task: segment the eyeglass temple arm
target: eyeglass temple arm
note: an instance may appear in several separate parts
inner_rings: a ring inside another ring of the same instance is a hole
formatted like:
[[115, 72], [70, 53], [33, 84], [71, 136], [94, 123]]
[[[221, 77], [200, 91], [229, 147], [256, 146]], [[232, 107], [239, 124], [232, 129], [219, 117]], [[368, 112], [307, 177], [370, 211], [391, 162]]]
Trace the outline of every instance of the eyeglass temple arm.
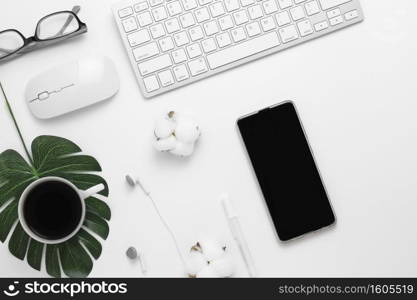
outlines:
[[[56, 37], [62, 35], [63, 33], [70, 24], [74, 17], [72, 16], [74, 15], [69, 15], [65, 23], [58, 33], [53, 36]], [[78, 14], [81, 9], [81, 7], [77, 5], [72, 8], [72, 12], [75, 14]]]
[[[58, 33], [53, 37], [56, 37], [62, 35], [62, 34], [69, 25], [74, 17], [71, 14], [67, 19], [65, 23]], [[75, 6], [72, 8], [72, 12], [76, 14], [78, 14], [81, 8], [80, 6]], [[14, 50], [2, 48], [0, 46], [0, 52], [4, 52], [4, 53], [8, 54], [14, 51]]]

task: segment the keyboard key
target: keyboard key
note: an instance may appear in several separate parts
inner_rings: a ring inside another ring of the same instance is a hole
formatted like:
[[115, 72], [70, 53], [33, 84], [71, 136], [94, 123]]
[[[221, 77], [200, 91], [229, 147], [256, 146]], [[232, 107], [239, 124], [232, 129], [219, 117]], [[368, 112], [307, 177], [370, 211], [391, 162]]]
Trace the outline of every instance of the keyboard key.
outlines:
[[230, 15], [227, 15], [219, 19], [219, 23], [221, 30], [225, 31], [226, 30], [232, 28], [234, 25], [232, 19]]
[[185, 80], [189, 78], [189, 74], [185, 66], [186, 65], [180, 65], [175, 67], [174, 66], [173, 72], [174, 70], [174, 74], [177, 80], [177, 81], [181, 81]]
[[195, 24], [194, 18], [192, 13], [187, 13], [185, 14], [180, 16], [180, 21], [183, 28], [186, 28], [191, 26]]
[[304, 2], [308, 0], [294, 0], [295, 4], [299, 4]]
[[131, 47], [134, 47], [144, 43], [150, 40], [150, 36], [147, 30], [148, 29], [145, 29], [129, 34], [127, 38]]
[[133, 14], [133, 9], [131, 7], [127, 7], [123, 9], [120, 9], [118, 12], [119, 17], [122, 18], [126, 17]]
[[337, 17], [330, 19], [330, 24], [333, 26], [335, 26], [342, 23], [343, 21], [343, 17], [341, 16], [337, 16]]
[[298, 23], [297, 22], [297, 26], [299, 30], [301, 36], [306, 36], [312, 34], [314, 32], [311, 24], [310, 20], [305, 20]]
[[235, 12], [233, 15], [233, 16], [235, 20], [236, 25], [240, 25], [245, 23], [248, 22], [248, 18], [247, 14], [245, 10], [240, 10], [242, 11]]
[[217, 25], [216, 21], [209, 21], [211, 22], [204, 23], [204, 25], [203, 26], [205, 31], [208, 36], [212, 35], [218, 32], [219, 30], [219, 29]]
[[197, 2], [194, 0], [182, 0], [183, 5], [185, 10], [189, 10], [193, 9], [197, 7]]
[[173, 76], [170, 70], [166, 70], [157, 74], [161, 83], [163, 87], [165, 87], [171, 85], [175, 83]]
[[295, 26], [293, 25], [289, 25], [289, 26], [279, 29], [279, 33], [281, 37], [281, 39], [283, 43], [287, 43], [291, 41], [295, 40], [299, 38], [298, 33]]
[[320, 0], [320, 3], [323, 10], [326, 10], [340, 5], [352, 1], [350, 0]]
[[200, 59], [197, 59], [188, 63], [189, 68], [192, 76], [196, 76], [206, 72], [208, 71], [208, 68], [204, 59], [202, 58], [198, 58]]
[[324, 22], [320, 22], [314, 25], [316, 31], [321, 31], [328, 28], [328, 26], [329, 26], [327, 21], [322, 21]]
[[150, 4], [152, 7], [155, 6], [159, 5], [159, 4], [163, 3], [163, 0], [149, 0]]
[[248, 6], [255, 3], [255, 1], [253, 0], [240, 0], [241, 4], [243, 7]]
[[135, 12], [140, 12], [145, 10], [148, 9], [148, 4], [145, 0], [144, 2], [141, 2], [135, 5], [134, 4], [134, 8]]
[[201, 49], [198, 43], [197, 43], [190, 45], [186, 47], [186, 48], [188, 55], [191, 59], [200, 56], [202, 54]]
[[289, 24], [291, 22], [290, 17], [287, 11], [283, 11], [285, 12], [281, 12], [276, 15], [276, 19], [279, 26], [283, 26]]
[[218, 44], [220, 48], [226, 47], [227, 46], [231, 44], [231, 40], [229, 35], [228, 32], [224, 32], [224, 33], [217, 35], [216, 38]]
[[173, 49], [174, 48], [174, 44], [172, 38], [169, 36], [160, 40], [159, 41], [160, 46], [162, 51], [165, 52]]
[[252, 20], [257, 19], [263, 17], [263, 14], [262, 9], [260, 5], [255, 5], [248, 8], [249, 15]]
[[266, 14], [270, 14], [275, 12], [278, 11], [278, 7], [275, 1], [276, 0], [270, 0], [263, 2], [263, 6]]
[[160, 87], [158, 82], [156, 76], [150, 76], [143, 79], [145, 87], [147, 91], [148, 92], [152, 92], [159, 89]]
[[315, 0], [313, 1], [308, 2], [305, 4], [305, 8], [308, 16], [309, 15], [310, 16], [316, 14], [320, 12], [320, 9], [317, 1]]
[[230, 12], [234, 11], [240, 8], [239, 1], [237, 0], [224, 0], [225, 6], [227, 11]]
[[210, 7], [210, 11], [213, 17], [217, 17], [222, 15], [226, 12], [225, 11], [221, 2], [215, 2], [215, 3], [209, 6]]
[[152, 10], [152, 13], [155, 21], [158, 22], [167, 18], [167, 13], [165, 9], [166, 8], [162, 6]]
[[181, 46], [189, 43], [189, 40], [187, 34], [183, 31], [178, 33], [177, 33], [173, 35], [176, 44], [179, 48]]
[[205, 5], [210, 3], [214, 0], [199, 0], [199, 4], [201, 5]]
[[128, 18], [123, 20], [122, 23], [124, 29], [126, 33], [136, 30], [138, 27], [134, 17], [130, 17]]
[[195, 11], [195, 15], [197, 20], [197, 22], [201, 23], [210, 19], [209, 13], [207, 8], [205, 7], [204, 7]]
[[165, 22], [165, 25], [168, 33], [172, 33], [180, 30], [180, 26], [178, 20], [175, 18], [171, 19], [169, 19], [169, 20]]
[[187, 60], [187, 57], [185, 52], [184, 49], [179, 49], [177, 50], [176, 50], [171, 53], [175, 64], [178, 64]]
[[216, 50], [216, 46], [215, 42], [213, 38], [209, 38], [207, 39], [202, 41], [202, 45], [204, 52], [208, 53], [209, 52]]
[[261, 30], [259, 25], [258, 22], [254, 22], [246, 25], [246, 29], [248, 33], [249, 37], [252, 37], [257, 35], [261, 33]]
[[157, 44], [154, 42], [153, 42], [146, 45], [133, 49], [133, 54], [135, 58], [136, 61], [140, 61], [151, 57], [156, 55], [159, 54], [159, 50]]
[[150, 59], [144, 62], [138, 64], [138, 66], [139, 70], [142, 75], [142, 76], [161, 70], [166, 68], [172, 65], [172, 63], [169, 55], [165, 54], [155, 58]]
[[353, 10], [351, 11], [344, 14], [346, 15], [344, 15], [346, 20], [349, 20], [347, 21], [354, 19], [358, 17], [358, 12], [357, 10]]
[[150, 30], [153, 38], [156, 39], [165, 35], [165, 31], [163, 25], [161, 24], [157, 24], [155, 25], [150, 27]]
[[169, 12], [170, 16], [174, 16], [180, 14], [182, 12], [182, 8], [180, 3], [178, 2], [180, 1], [175, 1], [167, 4], [168, 14]]
[[261, 52], [277, 46], [280, 44], [276, 32], [271, 32], [266, 34], [259, 37], [254, 38], [239, 44], [224, 49], [212, 54], [208, 54], [207, 58], [210, 68], [215, 69], [250, 56]]
[[235, 42], [239, 42], [245, 40], [247, 38], [244, 29], [241, 27], [231, 30], [232, 37], [234, 41]]
[[192, 41], [196, 41], [203, 38], [204, 36], [203, 30], [202, 30], [201, 26], [195, 26], [189, 30], [189, 34]]
[[144, 27], [152, 23], [153, 22], [152, 19], [151, 14], [149, 12], [145, 12], [141, 14], [140, 14], [137, 16], [140, 26]]
[[330, 11], [327, 12], [327, 16], [329, 19], [340, 15], [341, 13], [340, 9], [339, 8], [335, 8], [337, 9], [334, 9]]
[[281, 9], [285, 9], [292, 6], [293, 5], [292, 0], [278, 0], [279, 5]]
[[302, 7], [300, 6], [296, 6], [290, 10], [291, 15], [294, 21], [297, 21], [305, 17], [304, 11]]
[[265, 32], [276, 28], [276, 26], [275, 24], [272, 16], [270, 16], [261, 20], [261, 25], [264, 32], [265, 30]]

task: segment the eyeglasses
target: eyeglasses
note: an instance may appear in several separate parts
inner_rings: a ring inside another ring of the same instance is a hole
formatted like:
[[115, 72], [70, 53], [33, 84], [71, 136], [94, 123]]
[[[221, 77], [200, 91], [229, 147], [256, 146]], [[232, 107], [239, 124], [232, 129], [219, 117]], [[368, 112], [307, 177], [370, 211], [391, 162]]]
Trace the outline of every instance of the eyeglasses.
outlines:
[[47, 46], [54, 44], [87, 32], [87, 26], [85, 23], [81, 22], [77, 15], [80, 10], [80, 6], [74, 6], [72, 11], [62, 11], [53, 13], [46, 16], [39, 20], [36, 27], [35, 36], [26, 39], [18, 30], [12, 29], [5, 30], [0, 32], [0, 62], [10, 59], [22, 54]]

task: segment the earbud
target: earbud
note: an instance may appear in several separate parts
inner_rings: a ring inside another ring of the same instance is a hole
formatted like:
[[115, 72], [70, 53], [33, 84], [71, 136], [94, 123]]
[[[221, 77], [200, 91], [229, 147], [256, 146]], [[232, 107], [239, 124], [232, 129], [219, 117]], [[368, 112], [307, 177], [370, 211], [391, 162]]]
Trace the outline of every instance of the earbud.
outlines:
[[137, 259], [139, 260], [143, 275], [144, 274], [148, 273], [147, 272], [146, 264], [145, 263], [143, 253], [139, 254], [138, 253], [137, 249], [134, 247], [129, 247], [126, 252], [127, 257], [132, 260], [136, 260]]
[[147, 190], [139, 179], [135, 179], [130, 175], [129, 174], [125, 176], [127, 182], [130, 186], [135, 187], [137, 185], [139, 185], [143, 192], [148, 196], [150, 195], [150, 192]]

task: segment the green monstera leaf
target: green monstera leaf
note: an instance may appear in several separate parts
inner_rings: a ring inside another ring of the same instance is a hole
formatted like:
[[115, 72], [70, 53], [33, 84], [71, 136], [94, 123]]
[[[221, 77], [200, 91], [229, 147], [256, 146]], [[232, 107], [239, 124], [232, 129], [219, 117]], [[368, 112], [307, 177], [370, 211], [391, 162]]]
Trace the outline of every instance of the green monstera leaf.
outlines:
[[55, 176], [67, 179], [80, 189], [84, 190], [101, 183], [105, 185], [105, 189], [98, 194], [107, 197], [109, 192], [107, 184], [103, 178], [96, 174], [101, 171], [101, 167], [95, 158], [81, 153], [81, 149], [74, 143], [64, 138], [52, 136], [39, 136], [33, 140], [31, 147], [32, 156], [29, 163], [17, 152], [13, 150], [7, 150], [0, 154], [0, 241], [4, 243], [10, 235], [8, 245], [10, 252], [20, 260], [26, 260], [31, 267], [37, 270], [41, 269], [42, 262], [44, 258], [47, 273], [54, 277], [62, 277], [62, 272], [69, 277], [87, 277], [93, 268], [93, 261], [91, 257], [98, 260], [102, 251], [101, 243], [94, 237], [93, 233], [103, 239], [107, 238], [109, 231], [108, 221], [110, 220], [111, 214], [108, 204], [93, 196], [86, 199], [86, 219], [80, 231], [71, 239], [63, 243], [55, 245], [46, 245], [30, 238], [23, 229], [18, 219], [18, 202], [23, 191], [32, 182], [42, 177]]

